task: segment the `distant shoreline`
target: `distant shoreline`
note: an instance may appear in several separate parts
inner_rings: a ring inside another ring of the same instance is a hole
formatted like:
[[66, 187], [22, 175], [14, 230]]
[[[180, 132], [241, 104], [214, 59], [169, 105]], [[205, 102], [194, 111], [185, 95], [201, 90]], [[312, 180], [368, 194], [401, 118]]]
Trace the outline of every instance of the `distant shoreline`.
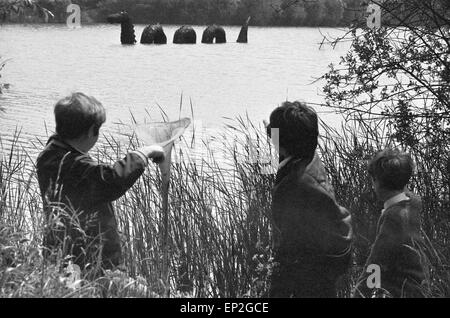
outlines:
[[[319, 26], [297, 25], [298, 26], [288, 25], [250, 25], [248, 29], [255, 28], [308, 28], [312, 29], [321, 28], [346, 29], [350, 26], [327, 26], [323, 25]], [[0, 22], [0, 26], [17, 25], [27, 26], [28, 25], [65, 25], [65, 22], [47, 22], [49, 23], [41, 22]], [[203, 27], [211, 24], [193, 24], [171, 23], [159, 23], [163, 26], [176, 26], [189, 25], [195, 27]], [[114, 25], [107, 22], [83, 22], [82, 20], [81, 25], [91, 26], [100, 25]], [[232, 24], [220, 24], [221, 26], [226, 27], [233, 27], [240, 28], [242, 25]], [[137, 22], [132, 24], [136, 26], [142, 25], [157, 24], [155, 23], [139, 23]]]

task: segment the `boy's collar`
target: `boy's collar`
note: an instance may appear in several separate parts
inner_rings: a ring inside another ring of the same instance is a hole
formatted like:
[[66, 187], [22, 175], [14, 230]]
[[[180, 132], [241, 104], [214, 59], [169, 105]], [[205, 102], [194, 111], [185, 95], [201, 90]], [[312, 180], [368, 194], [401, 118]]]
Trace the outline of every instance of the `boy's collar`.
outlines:
[[382, 213], [389, 208], [394, 205], [400, 202], [404, 201], [408, 201], [411, 199], [405, 194], [407, 193], [403, 192], [392, 197], [384, 202], [384, 208], [382, 211]]
[[69, 145], [78, 152], [82, 154], [87, 155], [87, 152], [85, 152], [72, 145]]
[[276, 175], [275, 184], [277, 184], [288, 175], [295, 171], [295, 175], [299, 176], [303, 174], [307, 167], [312, 161], [304, 160], [306, 159], [297, 158], [293, 156], [289, 156], [281, 161], [278, 167], [278, 170]]
[[278, 170], [279, 170], [288, 164], [289, 162], [289, 161], [294, 157], [290, 156], [286, 158], [279, 163]]
[[88, 154], [68, 143], [57, 134], [52, 135], [46, 145], [53, 144], [62, 148], [68, 149], [71, 150], [75, 150], [75, 151], [85, 155]]

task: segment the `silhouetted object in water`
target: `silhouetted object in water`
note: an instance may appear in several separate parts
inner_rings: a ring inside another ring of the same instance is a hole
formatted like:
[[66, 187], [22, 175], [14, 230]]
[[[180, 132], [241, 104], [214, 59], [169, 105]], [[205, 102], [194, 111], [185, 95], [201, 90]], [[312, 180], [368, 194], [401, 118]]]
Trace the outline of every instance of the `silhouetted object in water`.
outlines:
[[243, 25], [240, 31], [237, 41], [239, 43], [247, 43], [248, 41], [247, 35], [248, 31], [248, 26], [251, 19], [251, 17], [248, 17], [248, 18], [244, 24]]
[[173, 43], [178, 44], [195, 44], [197, 38], [195, 30], [192, 27], [188, 26], [181, 26], [174, 34]]
[[155, 25], [149, 25], [145, 27], [142, 33], [140, 43], [143, 44], [166, 44], [167, 42], [167, 38], [161, 25], [159, 23]]
[[202, 39], [202, 43], [208, 43], [206, 44], [217, 43], [226, 43], [226, 34], [223, 28], [219, 26], [215, 25], [211, 25], [206, 28], [203, 33]]
[[107, 22], [110, 23], [120, 23], [121, 25], [121, 43], [124, 44], [135, 44], [136, 42], [134, 27], [129, 16], [127, 12], [123, 11], [122, 12], [115, 14], [109, 15], [107, 18]]

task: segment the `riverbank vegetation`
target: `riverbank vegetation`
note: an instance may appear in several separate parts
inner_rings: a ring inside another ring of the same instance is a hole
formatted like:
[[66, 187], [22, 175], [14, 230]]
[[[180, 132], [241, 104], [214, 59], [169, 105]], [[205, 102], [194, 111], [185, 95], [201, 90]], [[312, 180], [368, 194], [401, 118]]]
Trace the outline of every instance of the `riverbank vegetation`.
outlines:
[[[362, 15], [366, 8], [362, 0], [316, 0], [310, 1], [296, 0], [151, 0], [36, 0], [35, 3], [41, 7], [49, 10], [54, 16], [48, 19], [48, 22], [65, 23], [67, 17], [66, 8], [71, 3], [81, 5], [82, 23], [105, 23], [107, 15], [124, 10], [128, 12], [134, 23], [150, 24], [158, 22], [164, 24], [184, 24], [205, 25], [213, 23], [227, 25], [242, 25], [248, 16], [252, 16], [252, 25], [267, 26], [279, 25], [284, 26], [348, 26], [358, 16]], [[29, 8], [28, 10], [17, 10], [8, 16], [8, 21], [16, 22], [33, 21], [42, 21], [42, 17], [36, 17]], [[11, 1], [24, 2], [23, 0], [1, 0], [0, 2]]]
[[[381, 4], [382, 14], [396, 28], [384, 24], [372, 30], [364, 30], [353, 28], [344, 36], [330, 41], [332, 45], [340, 41], [348, 40], [352, 42], [351, 48], [338, 65], [332, 65], [324, 78], [326, 82], [324, 89], [326, 105], [341, 114], [354, 125], [347, 139], [349, 147], [353, 138], [353, 156], [356, 164], [374, 149], [379, 149], [388, 146], [401, 148], [411, 153], [416, 163], [416, 174], [411, 188], [423, 198], [423, 231], [435, 247], [434, 260], [440, 265], [431, 271], [431, 289], [434, 293], [439, 288], [438, 295], [448, 295], [449, 287], [449, 263], [441, 263], [442, 259], [450, 259], [449, 241], [450, 237], [450, 148], [450, 5], [449, 1], [411, 0], [406, 5], [393, 0], [386, 0]], [[369, 215], [355, 217], [355, 229], [360, 237], [368, 238], [368, 243], [373, 241], [373, 232], [370, 228]], [[345, 180], [361, 180], [356, 177], [349, 178], [344, 175], [335, 180], [338, 191], [347, 188], [348, 194], [357, 192], [365, 183], [345, 185]], [[344, 149], [338, 151], [338, 161], [330, 162], [327, 166], [333, 169], [349, 169], [339, 164]], [[357, 201], [362, 202], [360, 195], [356, 195]], [[367, 256], [367, 252], [361, 255], [363, 259]], [[349, 197], [342, 193], [340, 198]], [[358, 246], [355, 251], [363, 251]]]
[[[108, 0], [0, 0], [0, 22], [25, 23], [65, 23], [71, 12], [66, 12], [69, 4], [78, 4], [81, 9], [81, 24], [105, 23], [108, 15], [122, 11], [127, 11], [133, 22], [141, 24], [181, 24], [204, 25], [212, 24], [233, 25], [242, 25], [248, 17], [252, 17], [251, 24], [257, 26], [283, 26], [338, 27], [365, 26], [363, 19], [367, 16], [368, 5], [382, 3], [384, 1], [372, 0], [232, 0]], [[384, 24], [402, 25], [404, 19], [410, 19], [409, 23], [413, 23], [409, 16], [411, 9], [409, 1], [399, 0], [394, 2], [388, 1], [383, 7], [390, 7], [388, 11], [395, 9], [397, 18], [387, 15], [383, 16]], [[444, 8], [447, 2], [440, 0], [434, 0]], [[414, 23], [418, 24], [422, 23], [423, 19], [417, 19]]]
[[[175, 297], [257, 297], [266, 296], [271, 268], [271, 242], [270, 201], [274, 175], [261, 173], [266, 165], [254, 161], [248, 144], [243, 142], [232, 147], [225, 145], [223, 150], [231, 161], [226, 166], [214, 157], [218, 150], [207, 146], [203, 160], [193, 160], [181, 148], [177, 150], [180, 160], [173, 164], [170, 193], [169, 238], [169, 266], [170, 296]], [[160, 177], [157, 169], [152, 166], [129, 192], [114, 204], [123, 242], [126, 272], [110, 272], [94, 281], [73, 278], [63, 267], [68, 262], [60, 257], [56, 265], [43, 261], [41, 242], [44, 229], [42, 205], [33, 164], [34, 160], [18, 144], [14, 144], [8, 153], [3, 152], [0, 162], [1, 199], [0, 208], [0, 297], [161, 297], [165, 295], [162, 262], [164, 255], [161, 239], [164, 218], [161, 212]], [[366, 170], [367, 158], [391, 142], [378, 131], [389, 132], [389, 127], [369, 126], [356, 128], [353, 124], [345, 124], [339, 134], [322, 123], [320, 153], [334, 186], [338, 201], [352, 212], [356, 235], [353, 267], [339, 284], [339, 296], [348, 297], [361, 270], [374, 237], [377, 220], [381, 206], [375, 201]], [[428, 248], [426, 253], [432, 274], [423, 288], [429, 297], [450, 297], [448, 216], [446, 212], [448, 205], [448, 185], [441, 189], [437, 184], [447, 178], [417, 154], [413, 153], [419, 172], [415, 177], [411, 188], [422, 196], [424, 203], [424, 232]], [[249, 121], [241, 119], [231, 124], [220, 140], [229, 140], [232, 146], [235, 140], [245, 141], [250, 132], [263, 149], [269, 149], [270, 145], [264, 135], [263, 127], [253, 126]], [[100, 160], [110, 162], [124, 154], [128, 148], [110, 136], [103, 136], [108, 141], [94, 154]], [[134, 139], [130, 142], [135, 145], [139, 142]], [[193, 140], [184, 140], [187, 145]]]

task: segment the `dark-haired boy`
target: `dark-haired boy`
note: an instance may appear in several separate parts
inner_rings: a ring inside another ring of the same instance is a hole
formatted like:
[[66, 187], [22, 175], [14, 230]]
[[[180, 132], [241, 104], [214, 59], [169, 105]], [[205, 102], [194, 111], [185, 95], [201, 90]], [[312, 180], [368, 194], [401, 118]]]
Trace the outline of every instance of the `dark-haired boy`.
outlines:
[[[413, 173], [413, 161], [408, 154], [395, 150], [387, 149], [376, 154], [369, 164], [368, 171], [372, 179], [374, 190], [378, 199], [385, 203], [378, 222], [376, 238], [365, 266], [354, 293], [354, 297], [423, 297], [421, 290], [421, 285], [425, 278], [425, 271], [420, 250], [423, 240], [421, 236], [420, 215], [422, 208], [420, 198], [408, 191], [406, 187]], [[380, 274], [377, 279], [377, 270]]]
[[98, 163], [89, 156], [88, 151], [97, 143], [100, 128], [106, 119], [105, 110], [99, 101], [82, 93], [74, 93], [56, 102], [54, 109], [56, 128], [56, 134], [50, 137], [45, 148], [37, 158], [37, 174], [47, 222], [47, 227], [44, 237], [44, 242], [47, 252], [61, 250], [63, 257], [72, 255], [74, 263], [83, 269], [89, 265], [94, 268], [112, 269], [122, 264], [122, 254], [117, 225], [113, 209], [112, 202], [122, 196], [134, 184], [144, 171], [150, 157], [155, 163], [164, 160], [164, 150], [158, 146], [148, 146], [129, 153], [113, 165]]
[[275, 265], [271, 279], [269, 297], [324, 297], [331, 298], [336, 297], [336, 283], [339, 277], [346, 272], [350, 265], [352, 238], [351, 217], [348, 211], [337, 204], [332, 188], [327, 179], [325, 170], [316, 152], [318, 141], [318, 120], [315, 111], [301, 102], [286, 102], [272, 112], [267, 130], [270, 137], [272, 129], [278, 129], [279, 141], [274, 143], [278, 143], [280, 162], [273, 191], [272, 213], [274, 236], [273, 248]]

